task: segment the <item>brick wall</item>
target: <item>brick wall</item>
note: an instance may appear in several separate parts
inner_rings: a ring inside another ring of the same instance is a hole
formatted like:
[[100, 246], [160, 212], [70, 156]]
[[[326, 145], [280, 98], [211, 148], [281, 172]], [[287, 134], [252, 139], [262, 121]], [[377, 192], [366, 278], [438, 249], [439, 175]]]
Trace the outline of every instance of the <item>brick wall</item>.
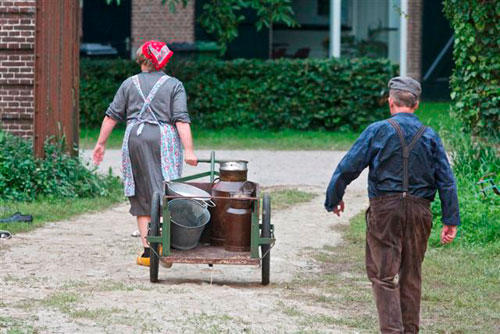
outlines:
[[185, 9], [181, 5], [177, 6], [175, 13], [170, 12], [168, 6], [162, 5], [161, 1], [145, 0], [132, 0], [132, 21], [131, 26], [132, 52], [135, 54], [136, 49], [145, 41], [153, 39], [169, 42], [193, 42], [194, 38], [195, 0], [190, 0]]
[[34, 55], [35, 33], [35, 0], [0, 0], [0, 127], [14, 134], [29, 138], [33, 137], [34, 105]]
[[417, 80], [421, 80], [422, 36], [422, 28], [423, 6], [423, 0], [408, 0], [408, 18], [407, 22], [408, 26], [407, 59], [407, 75]]

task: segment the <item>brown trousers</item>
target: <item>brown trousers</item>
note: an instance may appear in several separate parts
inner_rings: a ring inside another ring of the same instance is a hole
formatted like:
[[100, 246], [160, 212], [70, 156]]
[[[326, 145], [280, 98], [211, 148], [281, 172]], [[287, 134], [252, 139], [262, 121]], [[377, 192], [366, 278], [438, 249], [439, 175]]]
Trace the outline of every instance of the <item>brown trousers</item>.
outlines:
[[425, 199], [406, 194], [396, 194], [371, 199], [369, 208], [366, 215], [367, 224], [366, 245], [366, 268], [368, 277], [372, 283], [379, 319], [380, 331], [384, 334], [402, 333], [400, 334], [418, 333], [421, 293], [421, 267], [427, 247], [427, 242], [432, 228], [432, 216], [430, 210], [430, 202]]

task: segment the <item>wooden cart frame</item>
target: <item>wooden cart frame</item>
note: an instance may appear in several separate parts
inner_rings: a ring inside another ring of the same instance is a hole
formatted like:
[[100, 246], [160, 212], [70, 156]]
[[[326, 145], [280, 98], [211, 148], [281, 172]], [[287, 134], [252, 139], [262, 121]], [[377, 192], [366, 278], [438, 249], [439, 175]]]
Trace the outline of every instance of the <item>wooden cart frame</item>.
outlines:
[[[158, 282], [159, 261], [165, 263], [168, 267], [173, 263], [198, 264], [207, 264], [211, 266], [215, 264], [234, 265], [260, 265], [262, 272], [262, 284], [267, 285], [270, 281], [270, 250], [274, 245], [275, 241], [274, 232], [274, 227], [271, 223], [271, 199], [268, 194], [264, 194], [261, 199], [260, 188], [257, 184], [256, 197], [247, 197], [241, 199], [252, 201], [250, 252], [236, 252], [226, 251], [223, 246], [215, 246], [202, 244], [191, 250], [176, 250], [171, 248], [171, 218], [167, 203], [171, 199], [179, 197], [173, 196], [167, 196], [169, 183], [167, 181], [163, 194], [155, 193], [152, 200], [151, 218], [147, 240], [151, 247], [150, 270], [150, 281], [154, 283]], [[210, 163], [210, 171], [174, 180], [170, 182], [185, 182], [209, 192], [215, 178], [219, 174], [215, 169], [215, 164], [225, 161], [215, 159], [215, 153], [211, 151], [211, 158], [207, 160], [199, 160], [200, 163]], [[187, 182], [198, 179], [210, 177], [210, 182]], [[163, 217], [163, 223], [160, 222], [160, 217]], [[210, 197], [211, 200], [217, 197]]]

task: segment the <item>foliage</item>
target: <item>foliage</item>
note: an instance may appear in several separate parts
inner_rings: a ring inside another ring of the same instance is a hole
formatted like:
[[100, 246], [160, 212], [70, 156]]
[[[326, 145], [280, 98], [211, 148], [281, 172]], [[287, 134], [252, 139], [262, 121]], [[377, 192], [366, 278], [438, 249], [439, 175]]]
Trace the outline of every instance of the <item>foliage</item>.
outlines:
[[88, 169], [78, 158], [72, 157], [64, 153], [64, 141], [52, 145], [48, 140], [45, 145], [46, 159], [33, 158], [31, 142], [0, 131], [0, 198], [4, 201], [30, 201], [40, 198], [86, 198], [98, 196], [107, 196], [109, 192], [109, 186], [116, 181], [114, 177], [110, 176], [105, 177], [99, 176]]
[[[207, 0], [203, 5], [203, 11], [198, 20], [207, 33], [214, 35], [218, 43], [221, 47], [221, 54], [225, 53], [227, 44], [234, 40], [238, 35], [238, 25], [246, 19], [244, 10], [249, 9], [257, 15], [256, 27], [259, 32], [264, 26], [269, 28], [272, 23], [283, 23], [292, 28], [297, 25], [294, 19], [294, 13], [291, 4], [291, 0]], [[177, 6], [182, 5], [184, 8], [190, 0], [161, 0], [161, 4], [169, 6], [170, 11], [175, 12]], [[109, 4], [115, 2], [119, 5], [121, 0], [105, 0]]]
[[497, 132], [500, 128], [500, 54], [499, 50], [500, 42], [500, 20], [498, 19], [500, 11], [500, 2], [496, 1], [476, 0], [444, 0], [444, 13], [450, 21], [455, 33], [454, 55], [455, 67], [451, 81], [453, 108], [454, 113], [463, 121], [466, 129], [471, 130], [476, 134], [486, 135]]
[[[448, 132], [445, 137], [450, 148], [449, 152], [453, 163], [453, 169], [457, 184], [461, 219], [460, 239], [467, 244], [484, 244], [500, 240], [500, 197], [490, 191], [483, 195], [480, 191], [480, 186], [476, 184], [483, 175], [493, 174], [496, 184], [500, 186], [500, 156], [494, 144], [482, 141], [467, 134], [454, 130], [454, 134]], [[439, 241], [440, 219], [441, 214], [439, 201], [434, 201], [433, 206], [433, 211], [435, 218], [435, 228], [430, 242], [436, 246]]]
[[293, 17], [294, 13], [291, 4], [291, 0], [210, 0], [203, 5], [203, 12], [199, 19], [200, 24], [209, 34], [213, 34], [222, 48], [221, 52], [224, 53], [226, 49], [226, 45], [238, 36], [238, 24], [245, 20], [243, 9], [252, 9], [256, 14], [258, 18], [255, 24], [258, 31], [265, 27], [269, 28], [272, 23], [283, 23], [290, 27], [297, 26]]
[[[214, 60], [198, 62], [174, 62], [167, 67], [167, 73], [183, 81], [187, 92], [190, 112], [194, 124], [199, 127], [219, 129], [229, 127], [279, 130], [280, 129], [328, 129], [352, 129], [356, 130], [370, 122], [385, 117], [387, 110], [383, 96], [387, 82], [396, 72], [396, 68], [389, 60], [360, 58], [358, 59], [314, 59], [244, 60], [226, 61]], [[137, 65], [130, 61], [120, 60], [92, 60], [82, 59], [80, 99], [82, 127], [90, 128], [99, 126], [105, 111], [121, 81], [139, 71]]]

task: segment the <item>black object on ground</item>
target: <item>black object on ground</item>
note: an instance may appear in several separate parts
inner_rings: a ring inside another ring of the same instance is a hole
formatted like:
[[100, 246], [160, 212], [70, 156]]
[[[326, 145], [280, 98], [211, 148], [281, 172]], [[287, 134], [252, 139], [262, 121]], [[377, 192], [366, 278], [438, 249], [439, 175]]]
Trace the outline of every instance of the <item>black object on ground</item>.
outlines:
[[0, 223], [7, 223], [22, 222], [26, 222], [31, 223], [33, 220], [33, 216], [31, 215], [23, 215], [19, 212], [17, 212], [11, 216], [7, 218], [0, 219]]
[[0, 230], [0, 239], [10, 239], [12, 236], [11, 232], [3, 230]]

